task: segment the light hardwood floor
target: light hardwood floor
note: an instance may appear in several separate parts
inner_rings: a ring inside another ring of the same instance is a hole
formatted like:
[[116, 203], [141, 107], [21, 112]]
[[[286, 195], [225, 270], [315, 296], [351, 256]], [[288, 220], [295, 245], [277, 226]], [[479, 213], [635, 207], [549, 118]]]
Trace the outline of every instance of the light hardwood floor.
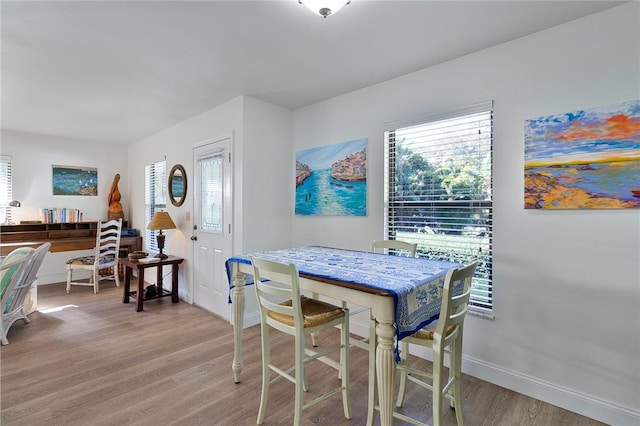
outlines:
[[[10, 344], [1, 348], [1, 422], [3, 426], [26, 425], [255, 425], [260, 393], [260, 368], [259, 326], [249, 327], [244, 334], [244, 367], [241, 384], [234, 384], [231, 369], [233, 346], [232, 328], [228, 322], [186, 303], [172, 304], [169, 298], [147, 302], [144, 311], [136, 313], [134, 304], [121, 304], [121, 288], [101, 284], [100, 294], [94, 295], [90, 287], [74, 287], [67, 296], [63, 283], [39, 287], [39, 311], [31, 314], [32, 323], [15, 322], [8, 335]], [[595, 426], [601, 423], [474, 378], [464, 374], [463, 381], [464, 417], [466, 425], [554, 425]], [[353, 420], [344, 420], [340, 396], [335, 397], [304, 412], [304, 424], [331, 425], [363, 425], [366, 419], [367, 389], [367, 359], [364, 351], [354, 348], [351, 352], [351, 367]], [[272, 386], [265, 425], [288, 425], [292, 424], [293, 390], [289, 382], [281, 381]], [[402, 411], [416, 417], [421, 411], [430, 422], [430, 394], [411, 385]], [[334, 373], [328, 374], [323, 364], [315, 362], [307, 370], [310, 393], [328, 388], [337, 378]], [[274, 352], [284, 365], [293, 365], [292, 349], [286, 340], [275, 346]], [[455, 413], [445, 409], [445, 425], [455, 425]], [[332, 334], [323, 333], [321, 340], [340, 339], [338, 330]]]

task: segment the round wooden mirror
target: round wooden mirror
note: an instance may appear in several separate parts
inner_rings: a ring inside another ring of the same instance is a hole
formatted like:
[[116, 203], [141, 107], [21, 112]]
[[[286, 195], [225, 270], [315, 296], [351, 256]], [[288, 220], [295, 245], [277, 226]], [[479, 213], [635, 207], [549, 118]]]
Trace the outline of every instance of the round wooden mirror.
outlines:
[[168, 179], [168, 192], [171, 203], [175, 206], [181, 206], [185, 200], [187, 188], [187, 178], [185, 170], [183, 166], [179, 164], [175, 164], [170, 171]]

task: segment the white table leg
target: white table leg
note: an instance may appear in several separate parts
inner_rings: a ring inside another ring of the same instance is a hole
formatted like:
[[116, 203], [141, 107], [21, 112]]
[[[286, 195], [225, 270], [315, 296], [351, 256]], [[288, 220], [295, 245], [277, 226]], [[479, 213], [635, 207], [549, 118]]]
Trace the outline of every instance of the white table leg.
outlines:
[[378, 344], [376, 351], [376, 369], [378, 393], [378, 397], [380, 409], [380, 424], [383, 426], [392, 425], [393, 419], [393, 393], [396, 367], [395, 366], [394, 344], [395, 342], [395, 330], [393, 322], [381, 321], [383, 322], [376, 322], [376, 332]]
[[245, 274], [244, 274], [238, 270], [237, 263], [234, 263], [233, 272], [234, 270], [233, 281], [234, 288], [232, 294], [232, 298], [234, 317], [233, 328], [234, 326], [234, 355], [232, 365], [232, 369], [235, 383], [240, 383], [240, 375], [243, 367], [242, 354], [242, 346], [243, 324], [245, 305], [245, 297], [244, 293], [245, 289]]

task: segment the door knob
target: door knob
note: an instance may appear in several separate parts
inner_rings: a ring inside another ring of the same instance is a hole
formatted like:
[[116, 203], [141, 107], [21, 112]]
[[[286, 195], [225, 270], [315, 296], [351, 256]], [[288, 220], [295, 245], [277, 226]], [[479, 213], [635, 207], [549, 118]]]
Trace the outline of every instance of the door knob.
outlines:
[[194, 235], [189, 238], [193, 241], [197, 241], [197, 237], [198, 236]]

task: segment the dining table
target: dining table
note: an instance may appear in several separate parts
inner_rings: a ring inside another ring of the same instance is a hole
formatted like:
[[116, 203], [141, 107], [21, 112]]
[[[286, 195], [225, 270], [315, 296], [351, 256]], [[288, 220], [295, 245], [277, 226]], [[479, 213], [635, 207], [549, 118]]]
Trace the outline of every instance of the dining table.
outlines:
[[462, 266], [458, 263], [320, 246], [307, 246], [258, 252], [232, 256], [225, 262], [230, 285], [230, 301], [233, 305], [234, 351], [232, 370], [235, 382], [239, 383], [242, 370], [242, 340], [246, 286], [253, 284], [251, 256], [286, 263], [294, 263], [298, 269], [300, 288], [310, 293], [315, 297], [321, 296], [369, 308], [376, 324], [375, 328], [377, 344], [375, 357], [380, 425], [391, 425], [393, 421], [393, 394], [395, 375], [395, 364], [399, 359], [397, 342], [437, 319], [439, 314], [445, 275], [450, 269]]

